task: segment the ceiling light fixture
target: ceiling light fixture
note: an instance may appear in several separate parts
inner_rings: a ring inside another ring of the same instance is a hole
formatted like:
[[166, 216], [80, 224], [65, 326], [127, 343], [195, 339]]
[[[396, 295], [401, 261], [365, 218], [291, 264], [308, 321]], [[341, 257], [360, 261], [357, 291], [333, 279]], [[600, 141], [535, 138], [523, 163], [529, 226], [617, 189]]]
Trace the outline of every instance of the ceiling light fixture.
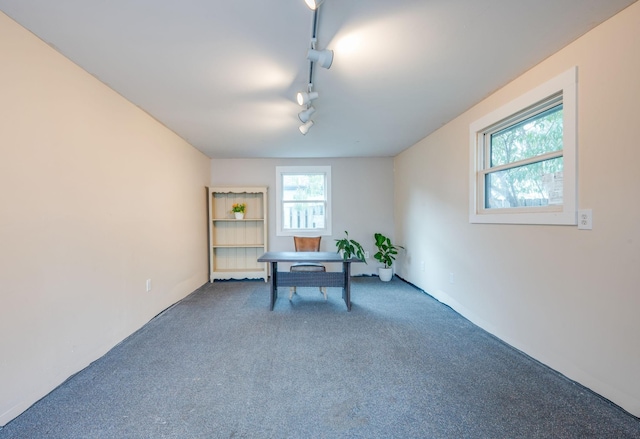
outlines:
[[333, 50], [320, 50], [310, 49], [308, 52], [307, 57], [310, 61], [319, 63], [321, 67], [328, 69], [331, 67], [333, 59]]
[[296, 96], [297, 103], [302, 106], [306, 105], [311, 101], [315, 99], [319, 96], [317, 92], [298, 92]]
[[304, 135], [306, 135], [310, 128], [314, 124], [313, 120], [309, 120], [299, 127], [300, 132]]
[[306, 106], [306, 109], [300, 112], [297, 117], [304, 123], [299, 128], [300, 132], [305, 135], [314, 123], [309, 117], [317, 110], [309, 103], [313, 100], [318, 98], [318, 93], [313, 90], [314, 68], [315, 62], [324, 68], [329, 69], [333, 63], [333, 50], [316, 50], [318, 19], [318, 9], [324, 0], [304, 0], [308, 7], [314, 11], [311, 41], [307, 56], [309, 63], [309, 75], [308, 88], [306, 92], [301, 91], [296, 94], [296, 100], [299, 105]]
[[307, 109], [299, 113], [298, 114], [299, 119], [304, 123], [305, 123], [309, 121], [311, 116], [316, 110], [313, 106], [309, 106]]
[[324, 0], [305, 0], [305, 2], [310, 9], [315, 10], [322, 4]]

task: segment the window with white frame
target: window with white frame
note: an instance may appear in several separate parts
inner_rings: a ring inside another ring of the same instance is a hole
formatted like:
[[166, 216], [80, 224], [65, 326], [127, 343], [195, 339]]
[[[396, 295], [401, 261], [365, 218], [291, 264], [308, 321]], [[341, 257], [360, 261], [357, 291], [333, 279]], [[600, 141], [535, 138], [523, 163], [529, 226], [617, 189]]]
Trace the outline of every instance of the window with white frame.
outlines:
[[577, 183], [576, 160], [576, 145], [577, 69], [573, 68], [471, 124], [470, 129], [470, 155], [471, 159], [470, 194], [470, 223], [540, 224], [576, 224]]
[[331, 166], [281, 166], [276, 168], [276, 199], [277, 209], [276, 218], [277, 236], [310, 235], [331, 235]]

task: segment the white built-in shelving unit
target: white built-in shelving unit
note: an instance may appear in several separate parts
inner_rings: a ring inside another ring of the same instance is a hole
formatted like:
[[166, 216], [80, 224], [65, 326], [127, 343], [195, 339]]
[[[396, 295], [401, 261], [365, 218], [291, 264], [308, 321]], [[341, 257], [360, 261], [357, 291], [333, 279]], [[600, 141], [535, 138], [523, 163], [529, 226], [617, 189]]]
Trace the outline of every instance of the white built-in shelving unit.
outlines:
[[[267, 187], [209, 187], [208, 189], [210, 282], [219, 279], [250, 279], [263, 278], [266, 282], [268, 278], [268, 268], [266, 263], [258, 263], [257, 260], [267, 249]], [[243, 203], [247, 205], [244, 219], [236, 219], [231, 211], [233, 203]]]

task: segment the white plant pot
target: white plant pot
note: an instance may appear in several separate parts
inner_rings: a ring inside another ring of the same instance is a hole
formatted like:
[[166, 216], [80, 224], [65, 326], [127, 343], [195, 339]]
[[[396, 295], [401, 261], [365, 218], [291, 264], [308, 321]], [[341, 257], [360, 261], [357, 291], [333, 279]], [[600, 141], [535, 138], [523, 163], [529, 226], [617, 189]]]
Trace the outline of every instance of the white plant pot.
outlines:
[[379, 277], [381, 281], [387, 282], [391, 280], [393, 275], [393, 271], [392, 268], [387, 268], [379, 267], [378, 270]]
[[244, 218], [244, 213], [242, 212], [234, 212], [235, 216], [235, 219], [240, 220]]

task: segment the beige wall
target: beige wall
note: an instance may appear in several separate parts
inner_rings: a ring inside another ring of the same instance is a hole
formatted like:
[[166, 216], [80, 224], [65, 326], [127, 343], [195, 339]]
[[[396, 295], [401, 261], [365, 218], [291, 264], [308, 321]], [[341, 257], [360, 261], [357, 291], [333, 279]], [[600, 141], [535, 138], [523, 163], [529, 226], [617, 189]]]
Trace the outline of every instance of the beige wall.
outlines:
[[[640, 178], [635, 164], [640, 158], [636, 132], [640, 98], [640, 4], [634, 5], [521, 77], [393, 160], [389, 159], [271, 160], [210, 160], [0, 13], [0, 152], [0, 332], [0, 426], [6, 423], [73, 373], [84, 367], [167, 307], [207, 281], [205, 184], [275, 185], [275, 165], [332, 164], [334, 183], [334, 236], [324, 241], [325, 250], [333, 250], [332, 241], [346, 229], [373, 253], [372, 236], [376, 230], [393, 235], [394, 211], [397, 241], [409, 249], [398, 265], [399, 274], [457, 309], [461, 313], [514, 346], [607, 397], [638, 416], [640, 412], [640, 350], [638, 346], [640, 295], [640, 207], [634, 202]], [[594, 209], [594, 230], [578, 231], [576, 227], [477, 225], [468, 224], [468, 127], [471, 122], [575, 64], [579, 69], [579, 207]], [[270, 248], [276, 250], [288, 249], [288, 239], [275, 237], [275, 222], [270, 223]], [[356, 275], [375, 272], [375, 260], [356, 271]], [[152, 279], [152, 292], [145, 292], [145, 279]], [[275, 197], [270, 193], [270, 213], [275, 207]]]
[[[379, 232], [394, 238], [393, 185], [393, 158], [332, 158], [330, 159], [212, 159], [212, 185], [268, 186], [269, 235], [268, 240], [269, 251], [291, 251], [293, 246], [292, 237], [276, 237], [275, 213], [276, 209], [275, 187], [276, 183], [276, 166], [332, 166], [332, 236], [324, 236], [321, 243], [321, 251], [336, 251], [335, 240], [343, 237], [345, 229], [349, 232], [349, 236], [362, 244], [365, 250], [370, 252], [371, 257], [366, 264], [352, 264], [352, 274], [357, 275], [377, 274], [377, 267], [381, 265], [373, 258], [375, 251], [373, 234]], [[328, 267], [332, 270], [341, 268], [337, 267]]]
[[[205, 187], [210, 179], [210, 160], [157, 122], [0, 13], [0, 194], [0, 409], [0, 426], [6, 423], [54, 387], [104, 353], [163, 310], [207, 281]], [[146, 292], [145, 281], [152, 278], [152, 291]]]
[[[397, 237], [408, 246], [407, 256], [399, 266], [399, 274], [451, 306], [473, 321], [517, 348], [608, 398], [635, 415], [640, 417], [640, 317], [640, 205], [637, 201], [640, 184], [640, 144], [637, 131], [640, 110], [640, 3], [636, 3], [517, 79], [396, 158], [395, 199], [396, 210], [405, 214], [396, 220]], [[469, 224], [469, 126], [473, 121], [573, 66], [578, 66], [578, 172], [579, 208], [593, 208], [593, 231], [583, 231], [571, 226], [489, 225]]]

